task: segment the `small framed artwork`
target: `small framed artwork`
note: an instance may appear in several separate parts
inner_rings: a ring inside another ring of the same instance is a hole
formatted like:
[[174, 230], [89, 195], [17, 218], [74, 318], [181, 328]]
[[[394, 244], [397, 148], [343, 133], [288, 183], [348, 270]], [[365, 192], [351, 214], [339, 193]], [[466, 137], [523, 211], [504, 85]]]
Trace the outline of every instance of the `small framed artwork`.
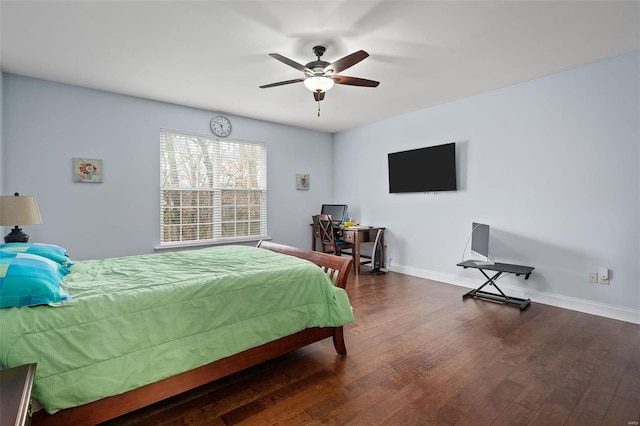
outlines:
[[309, 190], [310, 176], [309, 174], [296, 174], [296, 189], [299, 190]]
[[73, 182], [98, 183], [103, 183], [103, 161], [100, 159], [73, 158]]

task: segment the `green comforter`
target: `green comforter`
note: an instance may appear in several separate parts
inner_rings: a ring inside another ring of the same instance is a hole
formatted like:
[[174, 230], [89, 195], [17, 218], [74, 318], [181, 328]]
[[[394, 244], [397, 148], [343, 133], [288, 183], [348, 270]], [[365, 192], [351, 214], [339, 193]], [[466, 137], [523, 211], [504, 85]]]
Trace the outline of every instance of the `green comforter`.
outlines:
[[5, 368], [32, 362], [38, 363], [33, 394], [49, 413], [127, 391], [194, 368], [310, 327], [339, 326], [354, 320], [345, 290], [335, 287], [321, 269], [308, 261], [246, 246], [228, 246], [209, 249], [77, 262], [64, 280], [76, 305], [56, 308], [46, 306], [0, 309], [0, 362]]

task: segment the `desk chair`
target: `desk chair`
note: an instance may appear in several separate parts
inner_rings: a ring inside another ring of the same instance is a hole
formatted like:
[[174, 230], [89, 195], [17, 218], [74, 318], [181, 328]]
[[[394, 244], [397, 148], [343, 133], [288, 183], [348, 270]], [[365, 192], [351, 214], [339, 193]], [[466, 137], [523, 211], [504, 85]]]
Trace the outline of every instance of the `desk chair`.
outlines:
[[[377, 269], [373, 263], [375, 248], [377, 242], [381, 237], [384, 231], [382, 228], [377, 230], [376, 236], [373, 241], [364, 242], [360, 244], [360, 265], [369, 265], [372, 269], [372, 271]], [[355, 257], [353, 253], [353, 247], [347, 251], [343, 251], [342, 254]], [[380, 262], [381, 267], [384, 267], [384, 250], [382, 250]]]
[[342, 250], [347, 249], [351, 249], [355, 246], [351, 243], [346, 242], [336, 237], [331, 215], [313, 215], [314, 226], [317, 226], [319, 237], [323, 253], [329, 253], [340, 256], [342, 254]]

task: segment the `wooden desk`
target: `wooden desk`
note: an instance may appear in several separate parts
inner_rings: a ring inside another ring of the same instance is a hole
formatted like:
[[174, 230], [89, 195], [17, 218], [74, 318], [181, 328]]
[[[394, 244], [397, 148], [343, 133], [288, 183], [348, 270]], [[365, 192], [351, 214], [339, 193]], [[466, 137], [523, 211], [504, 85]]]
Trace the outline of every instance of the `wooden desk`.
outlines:
[[[369, 226], [365, 227], [361, 226], [359, 227], [355, 226], [346, 228], [342, 226], [337, 226], [333, 228], [336, 236], [346, 242], [354, 244], [353, 253], [355, 271], [356, 275], [360, 274], [361, 254], [361, 243], [374, 242], [377, 234], [378, 230], [384, 230], [384, 227], [377, 227]], [[311, 249], [316, 252], [316, 239], [320, 237], [318, 229], [311, 223], [312, 233], [311, 237], [312, 239]], [[384, 232], [382, 233], [381, 242], [384, 248]]]

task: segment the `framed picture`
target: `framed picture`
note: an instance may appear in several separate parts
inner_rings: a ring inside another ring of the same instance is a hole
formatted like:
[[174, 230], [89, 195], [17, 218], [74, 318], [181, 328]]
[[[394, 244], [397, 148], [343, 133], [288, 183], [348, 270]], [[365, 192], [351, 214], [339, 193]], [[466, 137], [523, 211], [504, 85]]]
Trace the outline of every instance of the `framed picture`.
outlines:
[[99, 183], [103, 183], [103, 161], [100, 159], [73, 158], [73, 178], [74, 182]]
[[307, 190], [309, 189], [309, 185], [310, 175], [308, 174], [296, 174], [296, 189], [299, 190]]

